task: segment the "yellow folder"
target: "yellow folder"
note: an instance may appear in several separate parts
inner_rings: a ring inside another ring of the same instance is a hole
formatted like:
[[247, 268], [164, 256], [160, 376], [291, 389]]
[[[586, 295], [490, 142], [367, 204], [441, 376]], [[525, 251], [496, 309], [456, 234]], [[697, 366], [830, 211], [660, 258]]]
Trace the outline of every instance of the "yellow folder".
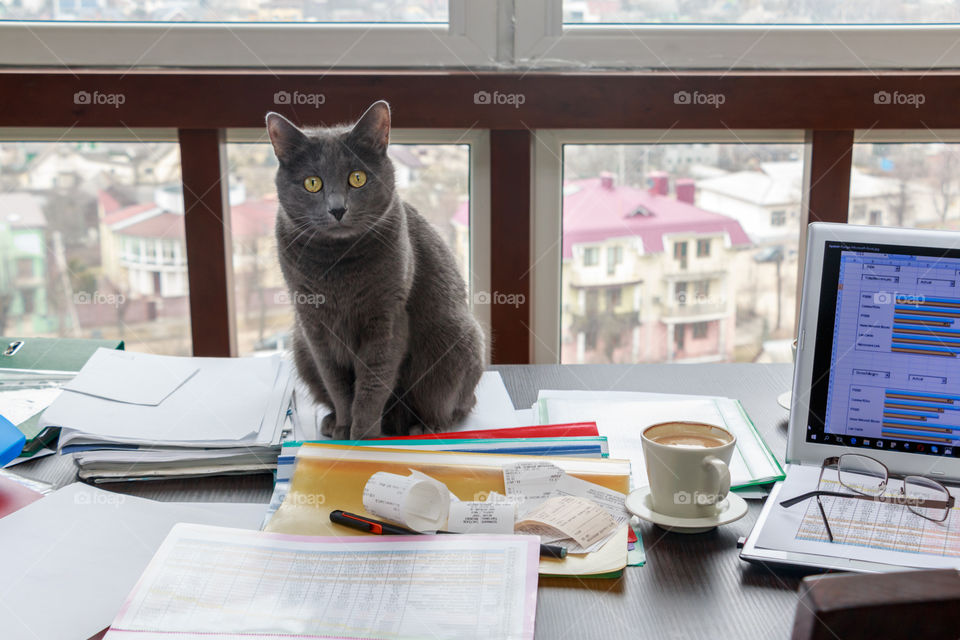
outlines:
[[[630, 465], [628, 460], [403, 450], [399, 449], [378, 449], [306, 442], [299, 452], [288, 495], [268, 524], [266, 531], [296, 535], [337, 536], [365, 535], [361, 532], [331, 523], [329, 513], [337, 509], [367, 515], [362, 503], [363, 489], [369, 478], [378, 471], [407, 475], [412, 470], [420, 471], [442, 482], [461, 500], [483, 500], [490, 491], [504, 494], [503, 465], [524, 461], [549, 461], [573, 476], [627, 494], [629, 489]], [[625, 527], [594, 553], [568, 556], [563, 559], [542, 558], [540, 562], [540, 574], [575, 576], [606, 574], [619, 571], [627, 565], [627, 528]]]

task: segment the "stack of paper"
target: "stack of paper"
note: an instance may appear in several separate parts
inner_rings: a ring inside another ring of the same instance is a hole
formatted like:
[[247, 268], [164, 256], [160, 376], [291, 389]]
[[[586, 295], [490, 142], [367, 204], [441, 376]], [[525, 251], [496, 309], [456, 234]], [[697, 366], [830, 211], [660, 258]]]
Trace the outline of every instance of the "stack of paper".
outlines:
[[353, 538], [305, 538], [195, 525], [177, 525], [164, 542], [110, 628], [106, 640], [157, 638], [206, 639], [212, 637], [251, 638], [458, 639], [532, 639], [536, 609], [538, 540], [532, 536], [413, 536]]
[[285, 430], [289, 430], [293, 387], [290, 364], [279, 358], [186, 358], [99, 349], [41, 417], [41, 426], [61, 427], [60, 453], [76, 453], [81, 478], [99, 482], [273, 471]]
[[657, 423], [675, 421], [697, 421], [724, 427], [737, 437], [737, 447], [730, 464], [731, 483], [733, 487], [741, 489], [774, 482], [785, 477], [781, 466], [737, 400], [721, 397], [648, 393], [638, 392], [541, 390], [534, 409], [541, 423], [592, 420], [596, 422], [600, 435], [608, 438], [611, 456], [630, 459], [634, 487], [647, 486], [648, 482], [642, 449], [641, 434], [646, 427]]

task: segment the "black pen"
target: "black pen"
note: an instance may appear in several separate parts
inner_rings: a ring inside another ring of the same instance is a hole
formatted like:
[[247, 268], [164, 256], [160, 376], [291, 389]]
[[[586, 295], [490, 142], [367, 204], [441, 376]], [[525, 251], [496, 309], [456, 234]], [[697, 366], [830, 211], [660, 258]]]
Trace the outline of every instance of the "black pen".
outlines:
[[[420, 535], [420, 532], [415, 531], [385, 522], [339, 510], [335, 510], [330, 513], [330, 521], [361, 531], [378, 535]], [[540, 557], [566, 558], [567, 548], [557, 545], [540, 544]], [[451, 534], [455, 532], [438, 531], [437, 534]]]

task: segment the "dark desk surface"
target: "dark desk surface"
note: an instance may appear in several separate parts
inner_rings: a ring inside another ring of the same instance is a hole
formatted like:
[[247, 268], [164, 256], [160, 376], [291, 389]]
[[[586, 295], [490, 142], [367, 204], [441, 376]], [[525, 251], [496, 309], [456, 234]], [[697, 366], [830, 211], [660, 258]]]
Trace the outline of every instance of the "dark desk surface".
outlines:
[[[797, 602], [798, 574], [777, 573], [740, 561], [736, 547], [737, 538], [748, 534], [759, 513], [761, 502], [751, 500], [749, 514], [739, 521], [704, 534], [690, 535], [668, 533], [645, 522], [641, 530], [647, 557], [646, 567], [628, 568], [620, 580], [541, 579], [536, 618], [536, 637], [551, 640], [593, 638], [788, 638]], [[498, 366], [516, 407], [529, 407], [535, 400], [539, 389], [625, 390], [720, 395], [738, 398], [781, 461], [785, 451], [787, 412], [778, 406], [775, 398], [790, 387], [792, 365], [712, 364], [704, 365], [567, 365]], [[268, 502], [273, 483], [268, 474], [243, 477], [105, 485], [112, 490], [162, 500]], [[76, 478], [71, 459], [52, 457], [16, 467], [17, 473], [63, 486]]]

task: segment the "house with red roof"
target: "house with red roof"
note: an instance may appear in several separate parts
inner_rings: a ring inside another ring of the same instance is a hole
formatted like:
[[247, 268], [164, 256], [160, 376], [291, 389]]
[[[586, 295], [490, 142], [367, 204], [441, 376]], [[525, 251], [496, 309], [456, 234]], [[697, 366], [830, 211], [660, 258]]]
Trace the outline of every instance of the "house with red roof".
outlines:
[[[181, 305], [187, 304], [188, 286], [183, 201], [179, 185], [157, 188], [152, 202], [123, 205], [114, 194], [102, 190], [98, 195], [98, 212], [100, 223], [102, 272], [109, 282], [133, 299], [149, 299], [159, 303], [158, 314], [163, 315], [163, 307], [172, 306], [179, 315]], [[278, 270], [273, 227], [278, 205], [274, 197], [246, 201], [242, 184], [231, 185], [230, 198], [235, 281], [240, 289], [241, 298], [250, 297], [244, 287], [269, 292], [263, 299], [274, 300], [276, 292], [284, 290]]]
[[736, 309], [732, 274], [737, 253], [753, 244], [736, 219], [694, 206], [695, 185], [692, 180], [677, 179], [671, 196], [669, 176], [655, 172], [649, 189], [616, 184], [612, 175], [566, 182], [563, 197], [562, 295], [562, 362], [699, 362], [731, 360], [733, 356]]

